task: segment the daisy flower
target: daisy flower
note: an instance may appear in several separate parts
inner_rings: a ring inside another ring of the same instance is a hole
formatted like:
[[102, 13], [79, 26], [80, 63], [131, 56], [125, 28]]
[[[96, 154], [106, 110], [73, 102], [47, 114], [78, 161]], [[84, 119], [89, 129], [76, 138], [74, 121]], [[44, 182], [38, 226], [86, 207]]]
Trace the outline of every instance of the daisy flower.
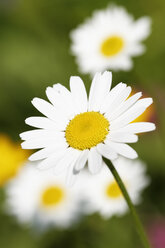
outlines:
[[[99, 174], [95, 175], [96, 176], [88, 175], [86, 177], [86, 182], [83, 189], [84, 195], [88, 204], [86, 206], [86, 213], [92, 213], [98, 211], [104, 218], [108, 218], [113, 215], [117, 215], [119, 216], [127, 212], [128, 208], [127, 204], [119, 187], [113, 176], [107, 166], [104, 164]], [[148, 185], [150, 180], [145, 174], [145, 166], [143, 162], [139, 160], [132, 160], [122, 157], [120, 157], [112, 162], [120, 175], [125, 186], [130, 196], [130, 197], [134, 204], [138, 204], [141, 200], [141, 191]]]
[[1, 134], [0, 135], [0, 186], [4, 185], [7, 182], [17, 174], [19, 169], [23, 166], [24, 163], [27, 159], [29, 155], [29, 152], [22, 150], [20, 144], [14, 143], [7, 135]]
[[21, 223], [32, 223], [35, 227], [35, 225], [42, 228], [52, 225], [63, 228], [67, 228], [77, 219], [79, 212], [79, 195], [74, 187], [70, 188], [66, 188], [65, 177], [63, 174], [59, 176], [52, 176], [52, 174], [39, 171], [30, 163], [21, 169], [19, 174], [6, 187], [8, 212], [16, 216]]
[[98, 71], [104, 71], [105, 69], [118, 70], [130, 70], [133, 65], [131, 57], [135, 56], [140, 55], [145, 52], [145, 47], [140, 43], [147, 38], [150, 33], [150, 29], [151, 21], [149, 17], [143, 17], [135, 21], [131, 15], [122, 7], [111, 6], [106, 9], [101, 11], [95, 11], [92, 17], [88, 19], [82, 24], [77, 28], [71, 32], [71, 38], [72, 42], [71, 49], [72, 53], [76, 56], [77, 63], [81, 72], [84, 73], [88, 73], [92, 74], [92, 75]]
[[33, 98], [32, 103], [45, 117], [29, 117], [25, 122], [29, 125], [40, 129], [25, 132], [19, 135], [24, 141], [21, 146], [25, 149], [35, 149], [44, 148], [30, 156], [29, 160], [41, 160], [39, 168], [54, 168], [55, 173], [62, 171], [64, 168], [68, 168], [68, 179], [70, 183], [74, 182], [76, 174], [84, 167], [87, 161], [90, 173], [96, 173], [102, 168], [102, 156], [111, 160], [116, 159], [119, 154], [132, 159], [137, 158], [137, 153], [130, 146], [124, 143], [132, 143], [137, 142], [138, 138], [136, 133], [147, 132], [155, 129], [155, 124], [146, 122], [130, 123], [136, 118], [143, 113], [152, 102], [152, 98], [138, 99], [142, 96], [141, 92], [137, 93], [128, 99], [132, 88], [121, 82], [110, 91], [111, 86], [112, 76], [110, 72], [105, 72], [102, 74], [97, 72], [93, 80], [88, 99], [84, 84], [80, 78], [75, 76], [70, 78], [70, 91], [60, 84], [55, 84], [52, 88], [48, 87], [46, 91], [47, 96], [51, 103], [38, 98]]

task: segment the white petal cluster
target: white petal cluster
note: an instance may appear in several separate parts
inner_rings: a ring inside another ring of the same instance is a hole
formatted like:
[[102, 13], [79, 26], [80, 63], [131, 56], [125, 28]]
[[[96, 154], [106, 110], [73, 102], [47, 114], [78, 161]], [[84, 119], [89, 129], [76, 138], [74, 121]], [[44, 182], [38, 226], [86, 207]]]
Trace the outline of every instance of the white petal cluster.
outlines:
[[[93, 75], [98, 71], [103, 71], [108, 69], [113, 70], [129, 70], [133, 67], [133, 63], [130, 57], [137, 56], [143, 54], [145, 50], [145, 46], [140, 43], [147, 38], [150, 33], [151, 21], [149, 17], [143, 17], [135, 21], [133, 17], [127, 12], [125, 8], [121, 7], [117, 7], [113, 5], [104, 10], [94, 12], [91, 18], [88, 18], [83, 24], [79, 25], [76, 29], [71, 32], [71, 39], [72, 41], [71, 50], [76, 59], [79, 69], [83, 73], [89, 73]], [[115, 37], [120, 37], [123, 41], [124, 45], [120, 51], [112, 56], [105, 56], [101, 53], [100, 48], [101, 44], [109, 37]]]
[[[131, 159], [135, 159], [137, 155], [136, 151], [127, 144], [137, 142], [138, 138], [136, 134], [151, 131], [155, 129], [154, 123], [144, 122], [131, 123], [140, 115], [152, 104], [152, 98], [148, 98], [140, 99], [143, 93], [139, 92], [129, 97], [132, 88], [121, 82], [111, 89], [112, 77], [112, 73], [107, 71], [102, 74], [97, 72], [93, 79], [88, 98], [83, 81], [78, 77], [70, 77], [70, 91], [60, 84], [56, 84], [52, 87], [47, 87], [46, 94], [50, 102], [50, 103], [39, 98], [34, 98], [31, 103], [46, 117], [31, 117], [26, 119], [27, 124], [39, 129], [22, 133], [20, 136], [24, 141], [22, 144], [22, 148], [27, 149], [41, 149], [29, 157], [30, 161], [41, 160], [39, 166], [42, 169], [52, 169], [57, 173], [66, 168], [68, 171], [67, 176], [67, 180], [69, 183], [73, 183], [79, 171], [83, 169], [87, 162], [90, 173], [96, 173], [102, 168], [102, 156], [112, 160], [116, 159], [120, 155], [124, 156]], [[71, 147], [66, 140], [65, 131], [71, 120], [80, 113], [86, 113], [91, 111], [99, 113], [109, 122], [109, 128], [108, 133], [104, 141], [99, 143], [89, 149], [81, 150]]]

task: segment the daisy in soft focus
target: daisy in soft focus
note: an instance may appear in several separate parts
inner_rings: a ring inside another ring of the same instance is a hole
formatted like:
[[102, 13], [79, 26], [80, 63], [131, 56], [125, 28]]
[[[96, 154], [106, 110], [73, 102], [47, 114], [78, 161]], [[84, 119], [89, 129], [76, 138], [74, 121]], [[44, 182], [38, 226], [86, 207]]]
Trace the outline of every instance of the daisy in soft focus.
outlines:
[[39, 168], [50, 168], [54, 167], [54, 172], [57, 173], [66, 168], [68, 168], [67, 179], [71, 185], [74, 181], [76, 176], [85, 165], [87, 161], [90, 173], [96, 173], [102, 168], [102, 156], [112, 160], [117, 158], [119, 154], [131, 159], [134, 159], [138, 156], [135, 150], [125, 143], [132, 143], [137, 142], [138, 138], [137, 133], [152, 131], [156, 126], [152, 123], [146, 122], [130, 123], [145, 111], [148, 106], [152, 103], [152, 98], [139, 99], [142, 95], [141, 92], [137, 93], [128, 99], [128, 97], [131, 92], [131, 88], [124, 83], [120, 83], [111, 90], [112, 75], [109, 71], [102, 74], [97, 72], [93, 79], [88, 99], [84, 84], [81, 78], [75, 76], [70, 78], [70, 91], [60, 84], [55, 84], [52, 88], [48, 87], [46, 91], [47, 96], [50, 102], [37, 98], [32, 99], [32, 103], [45, 117], [29, 117], [25, 122], [29, 125], [40, 129], [25, 132], [19, 135], [24, 141], [21, 148], [28, 149], [44, 148], [30, 156], [30, 161], [41, 160]]
[[[86, 208], [87, 213], [99, 212], [104, 218], [108, 218], [112, 216], [112, 215], [116, 215], [120, 216], [128, 211], [128, 206], [117, 183], [114, 178], [107, 166], [104, 164], [99, 174], [93, 176], [86, 173], [86, 182], [83, 187], [84, 197], [87, 203]], [[138, 160], [133, 160], [127, 159], [123, 157], [120, 157], [112, 162], [120, 175], [131, 198], [134, 204], [140, 203], [141, 199], [141, 191], [148, 185], [150, 180], [145, 174], [145, 169], [146, 171], [145, 165], [142, 161]]]
[[4, 185], [7, 182], [12, 178], [15, 177], [19, 170], [27, 159], [29, 155], [29, 152], [22, 150], [20, 144], [16, 143], [13, 142], [7, 135], [1, 134], [0, 135], [0, 186]]
[[77, 63], [79, 66], [79, 70], [83, 73], [88, 73], [92, 74], [92, 75], [98, 71], [104, 71], [105, 69], [116, 70], [130, 70], [133, 65], [131, 57], [140, 55], [144, 53], [145, 49], [144, 45], [141, 44], [142, 41], [147, 38], [150, 33], [150, 29], [151, 21], [149, 17], [143, 17], [135, 21], [132, 15], [128, 14], [124, 7], [120, 7], [110, 6], [106, 9], [101, 11], [95, 11], [92, 17], [84, 22], [84, 24], [79, 25], [76, 29], [71, 32], [71, 38], [72, 42], [71, 49], [72, 53], [76, 56]]
[[53, 176], [49, 173], [42, 172], [38, 170], [32, 164], [28, 164], [22, 168], [22, 169], [15, 179], [14, 179], [8, 184], [6, 188], [7, 198], [7, 208], [9, 213], [16, 215], [20, 222], [34, 225], [42, 229], [49, 226], [56, 226], [60, 228], [67, 228], [78, 218], [80, 209], [79, 204], [80, 204], [79, 200], [80, 198], [77, 191], [76, 191], [75, 187], [69, 188], [66, 187], [65, 177], [63, 174], [59, 176]]

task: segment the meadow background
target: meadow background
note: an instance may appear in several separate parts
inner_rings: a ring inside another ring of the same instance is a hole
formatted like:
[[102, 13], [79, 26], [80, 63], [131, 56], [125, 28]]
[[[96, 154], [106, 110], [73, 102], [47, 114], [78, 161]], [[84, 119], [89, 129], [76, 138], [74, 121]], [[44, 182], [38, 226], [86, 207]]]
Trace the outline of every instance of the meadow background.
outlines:
[[[94, 10], [106, 8], [111, 1], [104, 0], [100, 1], [96, 0], [47, 0], [0, 0], [0, 132], [7, 134], [14, 140], [19, 141], [19, 133], [28, 129], [24, 122], [25, 118], [38, 114], [31, 104], [31, 100], [36, 96], [46, 99], [45, 94], [45, 88], [59, 82], [68, 87], [69, 77], [72, 75], [80, 75], [83, 79], [88, 90], [91, 80], [90, 75], [81, 75], [75, 62], [75, 58], [71, 55], [70, 48], [71, 41], [69, 37], [70, 31], [92, 14]], [[125, 72], [113, 72], [113, 86], [122, 81], [135, 88], [142, 90], [148, 95], [153, 97], [155, 110], [154, 121], [157, 125], [157, 131], [140, 136], [140, 142], [132, 146], [136, 148], [140, 158], [147, 163], [147, 171], [151, 178], [151, 185], [143, 192], [143, 202], [137, 209], [148, 232], [154, 221], [165, 222], [165, 186], [165, 71], [164, 67], [165, 55], [165, 0], [140, 0], [136, 1], [128, 0], [117, 0], [112, 3], [123, 6], [137, 18], [146, 15], [152, 17], [152, 33], [145, 42], [147, 49], [145, 54], [134, 59], [134, 67], [131, 71]], [[21, 226], [14, 217], [10, 217], [5, 214], [3, 205], [4, 195], [3, 189], [0, 190], [0, 248], [40, 248], [69, 247], [83, 248], [87, 247], [94, 248], [119, 248], [123, 247], [132, 248], [140, 248], [141, 244], [133, 227], [131, 216], [128, 214], [120, 218], [114, 217], [105, 222], [98, 214], [83, 218], [80, 222], [71, 228], [65, 231], [52, 229], [44, 233], [40, 234], [26, 226]]]

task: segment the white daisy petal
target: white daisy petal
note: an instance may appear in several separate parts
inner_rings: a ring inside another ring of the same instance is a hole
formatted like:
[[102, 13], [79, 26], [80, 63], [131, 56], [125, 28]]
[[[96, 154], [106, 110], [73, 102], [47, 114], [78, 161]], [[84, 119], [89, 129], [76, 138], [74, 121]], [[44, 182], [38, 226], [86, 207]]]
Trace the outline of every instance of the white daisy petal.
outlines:
[[70, 77], [70, 87], [73, 100], [73, 101], [75, 105], [76, 109], [78, 109], [79, 113], [84, 112], [88, 111], [87, 110], [87, 95], [85, 87], [83, 82], [80, 77], [75, 76], [71, 76], [73, 77]]
[[42, 136], [42, 138], [51, 139], [57, 139], [59, 137], [64, 137], [64, 132], [59, 132], [52, 130], [46, 130], [41, 129], [39, 130], [33, 130], [24, 132], [20, 134], [20, 136], [22, 140], [37, 139], [41, 139]]
[[54, 137], [48, 138], [43, 138], [41, 137], [40, 139], [36, 139], [28, 140], [24, 141], [21, 145], [23, 149], [37, 149], [44, 148], [48, 146], [54, 146], [63, 144], [66, 145], [64, 144], [68, 145], [67, 144], [64, 138], [65, 137], [62, 137], [58, 136], [57, 139], [54, 139]]
[[134, 143], [138, 141], [138, 136], [133, 134], [129, 134], [128, 132], [124, 132], [126, 133], [117, 131], [112, 133], [110, 132], [111, 133], [107, 136], [107, 140], [108, 139], [115, 142], [128, 143]]
[[109, 120], [111, 121], [115, 119], [123, 113], [128, 109], [134, 104], [136, 103], [138, 99], [142, 96], [142, 93], [140, 92], [138, 93], [137, 93], [132, 96], [128, 99], [115, 110], [117, 111], [115, 111], [109, 116]]
[[40, 112], [44, 115], [48, 117], [49, 118], [54, 120], [54, 116], [55, 112], [54, 114], [55, 111], [52, 105], [46, 101], [42, 99], [38, 98], [34, 98], [31, 102], [32, 102], [33, 106]]
[[97, 145], [97, 149], [100, 154], [105, 157], [111, 160], [113, 160], [117, 158], [117, 153], [110, 147], [106, 144], [103, 144], [101, 143]]
[[52, 105], [46, 101], [42, 99], [36, 98], [35, 97], [32, 101], [32, 104], [43, 114], [52, 120], [55, 121], [55, 124], [59, 129], [64, 130], [68, 122], [69, 121], [67, 116], [64, 116], [64, 113], [59, 110], [55, 109], [53, 105]]
[[102, 164], [102, 158], [100, 154], [98, 153], [96, 148], [94, 147], [92, 148], [91, 148], [89, 153], [88, 156], [88, 165], [89, 171], [93, 174], [98, 173], [101, 168]]
[[70, 166], [73, 162], [76, 163], [77, 159], [80, 157], [81, 153], [79, 150], [74, 149], [70, 147], [67, 149], [66, 150], [66, 151], [64, 155], [56, 164], [54, 168], [54, 174], [56, 174], [56, 175], [60, 173], [63, 169], [64, 171], [64, 168], [68, 168], [68, 166]]
[[121, 93], [126, 87], [126, 84], [120, 83], [114, 87], [103, 100], [100, 110], [101, 113], [106, 113], [109, 109], [113, 102]]
[[66, 114], [69, 119], [74, 113], [75, 115], [75, 111], [71, 95], [71, 92], [65, 87], [59, 84], [55, 84], [54, 86], [53, 84], [53, 89], [55, 93], [55, 100], [51, 99], [55, 107], [59, 108], [60, 110], [61, 111]]
[[26, 119], [25, 122], [27, 124], [33, 127], [47, 129], [54, 129], [56, 128], [56, 124], [51, 120], [45, 117], [30, 117]]
[[107, 112], [106, 112], [105, 116], [111, 116], [111, 114], [115, 113], [117, 108], [120, 107], [121, 104], [127, 99], [131, 92], [131, 87], [127, 87], [121, 92], [122, 93], [117, 96], [109, 107]]
[[137, 40], [140, 41], [146, 38], [147, 38], [151, 31], [150, 32], [151, 20], [149, 17], [143, 17], [141, 18], [135, 22], [133, 31], [131, 34], [131, 36], [132, 38]]
[[66, 148], [62, 148], [64, 149], [56, 150], [56, 152], [52, 154], [47, 158], [43, 160], [43, 161], [38, 164], [37, 168], [41, 170], [45, 170], [46, 168], [46, 170], [56, 166], [56, 165], [61, 158], [63, 157], [66, 152], [67, 149]]
[[53, 153], [56, 153], [57, 150], [67, 148], [67, 147], [63, 145], [64, 146], [60, 145], [62, 146], [58, 145], [59, 146], [55, 145], [57, 146], [52, 146], [44, 148], [32, 154], [29, 158], [30, 161], [34, 161], [44, 159], [48, 157]]
[[68, 168], [67, 172], [66, 181], [66, 185], [69, 187], [73, 186], [75, 184], [77, 176], [79, 173], [79, 171], [76, 171], [76, 173], [72, 173], [74, 172], [74, 163], [72, 163]]
[[58, 98], [58, 93], [51, 87], [47, 87], [46, 92], [46, 94], [50, 102], [51, 102], [55, 107], [57, 102], [56, 101], [57, 96]]
[[83, 169], [87, 161], [88, 157], [89, 150], [83, 150], [80, 156], [76, 162], [75, 165], [74, 169], [77, 171], [79, 171]]
[[102, 74], [100, 73], [96, 73], [92, 82], [92, 84], [90, 90], [89, 97], [89, 101], [88, 110], [91, 111], [99, 111], [102, 103], [104, 99], [107, 95], [110, 89], [112, 81], [112, 76], [111, 72], [107, 72], [107, 71]]
[[124, 127], [119, 130], [121, 132], [136, 133], [140, 133], [152, 131], [156, 129], [156, 127], [154, 123], [146, 122], [139, 122], [135, 123], [131, 123]]
[[137, 158], [138, 156], [135, 150], [128, 145], [126, 144], [113, 142], [111, 141], [107, 141], [106, 139], [106, 143], [113, 149], [114, 149], [114, 151], [123, 156], [128, 158], [133, 159]]
[[152, 104], [152, 98], [146, 98], [138, 101], [129, 109], [116, 119], [115, 120], [111, 122], [111, 129], [113, 130], [119, 128], [120, 128], [126, 125], [134, 120], [143, 113], [150, 104]]

